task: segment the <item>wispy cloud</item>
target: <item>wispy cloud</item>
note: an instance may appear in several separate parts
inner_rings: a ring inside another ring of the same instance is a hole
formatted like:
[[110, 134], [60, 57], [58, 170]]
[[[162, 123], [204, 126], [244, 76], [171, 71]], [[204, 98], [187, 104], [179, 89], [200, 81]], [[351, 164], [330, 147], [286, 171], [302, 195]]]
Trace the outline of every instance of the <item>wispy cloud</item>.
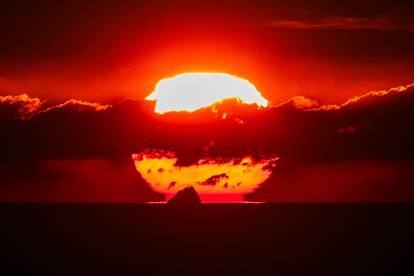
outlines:
[[94, 103], [80, 100], [72, 99], [60, 104], [56, 105], [43, 110], [38, 113], [46, 113], [53, 110], [58, 110], [63, 108], [72, 109], [78, 111], [103, 111], [111, 107], [111, 105], [105, 105], [98, 103]]
[[390, 94], [394, 94], [413, 91], [414, 89], [414, 83], [410, 83], [412, 84], [394, 87], [388, 90], [372, 91], [367, 93], [360, 96], [356, 96], [339, 105], [335, 104], [331, 104], [323, 105], [317, 108], [308, 109], [308, 110], [317, 111], [325, 111], [338, 110], [340, 109], [356, 103], [360, 101], [365, 99], [369, 99], [375, 97], [380, 97], [385, 96]]
[[12, 95], [0, 96], [0, 119], [11, 119], [9, 118], [25, 120], [30, 119], [35, 115], [47, 113], [51, 111], [63, 110], [70, 110], [78, 112], [85, 111], [103, 111], [113, 106], [73, 99], [67, 101], [63, 103], [47, 107], [46, 102], [36, 97], [31, 97], [26, 94], [20, 95]]
[[293, 105], [296, 109], [301, 110], [306, 110], [319, 107], [319, 103], [315, 100], [313, 100], [303, 96], [297, 96], [290, 99], [289, 100], [275, 106], [276, 108], [279, 107], [287, 105]]
[[304, 96], [297, 96], [290, 99], [277, 105], [272, 106], [272, 108], [279, 108], [285, 106], [293, 106], [296, 110], [307, 111], [330, 111], [339, 110], [346, 107], [350, 106], [364, 100], [370, 100], [374, 98], [393, 94], [397, 94], [405, 92], [414, 93], [414, 83], [411, 84], [394, 87], [387, 90], [373, 91], [368, 92], [362, 95], [356, 96], [349, 99], [342, 103], [338, 104], [321, 104], [316, 100], [310, 99]]
[[368, 18], [346, 17], [327, 17], [322, 19], [314, 20], [280, 20], [269, 22], [267, 26], [280, 29], [289, 29], [312, 30], [400, 30], [404, 31], [413, 32], [414, 30], [414, 25], [409, 23], [399, 22], [389, 18]]

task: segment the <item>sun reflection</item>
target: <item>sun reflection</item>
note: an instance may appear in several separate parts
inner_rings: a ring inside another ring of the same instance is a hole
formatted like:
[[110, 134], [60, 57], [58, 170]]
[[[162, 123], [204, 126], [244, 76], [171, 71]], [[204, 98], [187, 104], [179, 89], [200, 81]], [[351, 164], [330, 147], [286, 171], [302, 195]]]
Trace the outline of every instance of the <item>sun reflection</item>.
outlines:
[[224, 73], [183, 73], [170, 78], [163, 79], [157, 83], [155, 90], [145, 100], [156, 101], [155, 112], [162, 114], [163, 113], [173, 111], [186, 111], [191, 112], [203, 108], [208, 107], [225, 99], [236, 98], [242, 103], [251, 104], [256, 104], [261, 107], [267, 107], [268, 102], [261, 94], [252, 83], [245, 79], [237, 77]]
[[218, 160], [220, 159], [203, 159], [194, 164], [187, 166], [181, 166], [177, 165], [177, 158], [172, 152], [156, 152], [152, 151], [138, 154], [133, 154], [132, 158], [135, 164], [136, 169], [155, 191], [166, 195], [168, 199], [180, 190], [188, 186], [193, 186], [199, 194], [203, 202], [226, 201], [242, 201], [244, 195], [252, 192], [259, 187], [259, 185], [269, 178], [275, 165], [276, 158], [256, 160], [249, 156], [238, 159]]

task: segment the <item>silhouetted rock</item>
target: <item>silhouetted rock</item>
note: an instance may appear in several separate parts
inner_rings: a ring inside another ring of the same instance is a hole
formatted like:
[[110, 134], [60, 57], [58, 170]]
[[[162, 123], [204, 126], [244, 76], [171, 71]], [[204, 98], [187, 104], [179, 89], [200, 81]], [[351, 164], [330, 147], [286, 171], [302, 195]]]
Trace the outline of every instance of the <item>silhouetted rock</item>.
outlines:
[[192, 187], [187, 187], [182, 190], [178, 191], [176, 195], [167, 202], [167, 205], [172, 206], [189, 207], [194, 206], [198, 206], [202, 203], [199, 196], [195, 189], [191, 186]]

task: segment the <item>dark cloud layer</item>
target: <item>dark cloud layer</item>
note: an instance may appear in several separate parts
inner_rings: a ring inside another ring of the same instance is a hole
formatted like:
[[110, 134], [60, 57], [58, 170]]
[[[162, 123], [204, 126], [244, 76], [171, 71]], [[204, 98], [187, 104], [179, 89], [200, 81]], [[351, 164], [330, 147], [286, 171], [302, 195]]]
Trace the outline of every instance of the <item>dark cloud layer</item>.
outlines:
[[0, 186], [0, 202], [28, 202], [59, 203], [74, 202], [79, 203], [98, 202], [135, 202], [162, 201], [165, 197], [152, 191], [138, 174], [129, 158], [122, 159], [92, 159], [70, 160], [37, 160], [16, 164], [0, 164], [1, 185]]
[[273, 177], [267, 181], [254, 193], [247, 196], [247, 200], [257, 201], [280, 202], [414, 202], [414, 196], [413, 173], [414, 162], [410, 161], [363, 160], [361, 161], [325, 163], [313, 163], [279, 164], [274, 173]]
[[[399, 159], [412, 157], [413, 149], [410, 141], [413, 135], [413, 128], [410, 120], [414, 115], [411, 107], [414, 101], [413, 84], [382, 91], [370, 92], [338, 105], [320, 105], [315, 101], [301, 97], [296, 97], [286, 103], [263, 109], [258, 109], [254, 106], [242, 105], [229, 101], [215, 107], [216, 112], [206, 109], [192, 113], [176, 112], [159, 115], [153, 113], [153, 103], [127, 99], [112, 106], [73, 100], [40, 110], [21, 107], [21, 101], [5, 101], [1, 103], [0, 108], [16, 111], [15, 115], [8, 114], [0, 122], [4, 131], [2, 137], [2, 159], [16, 159], [16, 154], [21, 153], [19, 158], [94, 158], [123, 155], [142, 149], [151, 147], [172, 150], [184, 155], [196, 155], [194, 160], [206, 153], [219, 156], [228, 155], [242, 156], [247, 153], [278, 154], [309, 161], [346, 160], [366, 158]], [[19, 117], [23, 109], [26, 117], [30, 115], [30, 119]], [[225, 119], [221, 119], [223, 112], [227, 114]]]
[[[375, 182], [374, 172], [381, 169], [377, 162], [389, 165], [394, 169], [383, 178], [392, 181], [393, 175], [406, 179], [405, 185], [413, 182], [407, 170], [401, 175], [394, 173], [398, 163], [411, 168], [414, 161], [414, 127], [412, 123], [414, 98], [414, 84], [388, 90], [371, 92], [338, 105], [321, 105], [313, 100], [297, 97], [285, 103], [268, 108], [259, 109], [255, 106], [241, 105], [230, 100], [216, 107], [213, 113], [211, 109], [201, 110], [194, 113], [179, 112], [160, 115], [153, 113], [154, 103], [127, 99], [110, 106], [73, 100], [51, 107], [37, 108], [41, 100], [24, 97], [4, 97], [0, 105], [0, 110], [8, 110], [0, 120], [1, 134], [0, 161], [2, 168], [2, 185], [9, 187], [18, 177], [7, 176], [6, 172], [26, 172], [30, 175], [29, 167], [40, 162], [53, 162], [49, 160], [67, 160], [69, 168], [79, 160], [129, 160], [130, 155], [151, 148], [175, 151], [182, 164], [188, 164], [205, 157], [240, 157], [251, 154], [258, 156], [279, 156], [282, 164], [299, 164], [307, 174], [311, 171], [332, 176], [332, 185], [337, 184], [336, 178], [343, 179], [340, 170], [358, 174], [358, 180], [345, 178], [344, 182], [351, 182], [350, 186], [340, 185], [351, 189], [365, 178], [363, 171]], [[259, 190], [255, 199], [262, 198], [280, 201], [284, 199], [272, 196], [278, 194], [279, 177], [284, 177], [278, 168], [268, 184], [262, 186], [271, 192], [265, 195]], [[104, 178], [111, 170], [102, 168], [102, 176], [95, 167], [94, 173], [99, 179], [90, 178], [87, 182], [113, 183], [113, 190], [117, 190], [117, 183], [133, 183], [129, 180], [125, 182], [125, 173], [118, 179], [113, 175]], [[146, 190], [137, 200], [160, 199], [153, 192]], [[368, 191], [364, 199], [385, 199], [385, 190], [378, 197]], [[302, 186], [310, 181], [309, 190], [319, 181], [311, 175], [308, 182], [303, 179]], [[331, 199], [359, 199], [357, 194], [336, 198], [333, 193]], [[39, 184], [35, 175], [25, 179], [35, 187]], [[404, 186], [403, 198], [411, 198], [408, 186]], [[328, 194], [321, 193], [314, 200], [330, 198]], [[298, 189], [298, 199], [310, 199], [299, 196], [304, 187]], [[137, 186], [144, 185], [142, 180], [136, 180]], [[290, 193], [285, 200], [293, 199]], [[74, 170], [75, 179], [80, 175]], [[395, 194], [391, 199], [398, 200]], [[222, 120], [224, 112], [228, 115]], [[137, 172], [130, 170], [137, 177]]]

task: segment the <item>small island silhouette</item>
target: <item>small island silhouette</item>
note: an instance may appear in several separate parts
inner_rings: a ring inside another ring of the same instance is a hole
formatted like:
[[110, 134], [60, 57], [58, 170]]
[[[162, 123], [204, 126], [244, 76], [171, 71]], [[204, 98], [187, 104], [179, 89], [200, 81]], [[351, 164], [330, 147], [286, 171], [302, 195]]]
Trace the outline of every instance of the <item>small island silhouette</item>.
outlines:
[[195, 189], [191, 186], [183, 189], [177, 192], [176, 195], [169, 200], [167, 201], [167, 205], [170, 206], [185, 207], [198, 206], [201, 204], [201, 200], [198, 194]]

